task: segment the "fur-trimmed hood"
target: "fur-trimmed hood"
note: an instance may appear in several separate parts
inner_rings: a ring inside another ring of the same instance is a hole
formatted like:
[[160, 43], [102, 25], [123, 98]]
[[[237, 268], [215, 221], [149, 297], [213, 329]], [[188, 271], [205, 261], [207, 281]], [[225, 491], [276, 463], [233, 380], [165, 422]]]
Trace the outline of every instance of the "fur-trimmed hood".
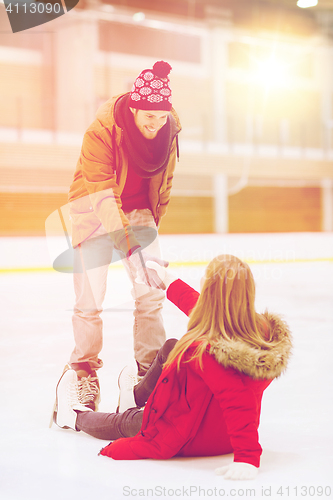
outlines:
[[273, 340], [280, 342], [271, 349], [260, 349], [240, 341], [231, 339], [229, 340], [222, 339], [211, 346], [210, 352], [221, 365], [226, 368], [233, 368], [249, 376], [254, 379], [273, 379], [279, 377], [286, 369], [291, 354], [292, 344], [292, 337], [288, 325], [277, 315], [266, 312], [263, 315], [267, 321], [273, 334]]

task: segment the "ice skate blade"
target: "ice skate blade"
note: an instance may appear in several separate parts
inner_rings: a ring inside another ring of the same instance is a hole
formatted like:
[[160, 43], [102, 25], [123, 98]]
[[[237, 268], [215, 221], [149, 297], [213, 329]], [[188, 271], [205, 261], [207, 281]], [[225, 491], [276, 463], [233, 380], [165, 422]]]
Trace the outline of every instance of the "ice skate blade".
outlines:
[[49, 428], [51, 428], [53, 424], [53, 422], [56, 423], [57, 408], [57, 404], [56, 399], [53, 406], [53, 408], [50, 421], [49, 424]]

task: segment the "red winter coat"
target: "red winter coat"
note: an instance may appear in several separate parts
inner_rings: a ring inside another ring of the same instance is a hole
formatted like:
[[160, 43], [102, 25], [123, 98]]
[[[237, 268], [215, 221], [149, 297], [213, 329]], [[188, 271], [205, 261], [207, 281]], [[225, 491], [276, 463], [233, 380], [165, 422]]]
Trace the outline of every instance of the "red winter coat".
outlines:
[[[101, 454], [119, 460], [142, 459], [146, 458], [165, 459], [175, 456], [210, 456], [234, 453], [234, 462], [245, 462], [259, 467], [262, 449], [258, 440], [258, 430], [262, 395], [267, 386], [286, 369], [291, 347], [291, 338], [288, 327], [279, 317], [265, 313], [266, 322], [274, 333], [274, 339], [281, 339], [280, 345], [268, 351], [255, 348], [243, 342], [233, 340], [227, 341], [223, 339], [203, 355], [203, 371], [198, 365], [197, 360], [186, 363], [182, 362], [180, 372], [174, 363], [163, 371], [145, 407], [141, 431], [134, 437], [116, 440], [103, 449]], [[192, 310], [198, 298], [199, 294], [180, 279], [170, 285], [167, 294], [168, 298], [187, 314]], [[194, 347], [190, 347], [185, 358], [189, 356]]]

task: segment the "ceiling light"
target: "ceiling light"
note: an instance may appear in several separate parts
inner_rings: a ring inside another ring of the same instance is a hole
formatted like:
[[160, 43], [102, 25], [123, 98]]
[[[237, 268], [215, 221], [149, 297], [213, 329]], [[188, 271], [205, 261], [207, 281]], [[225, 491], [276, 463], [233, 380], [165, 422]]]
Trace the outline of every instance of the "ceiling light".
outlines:
[[297, 2], [297, 6], [301, 8], [307, 8], [315, 6], [318, 4], [318, 0], [298, 0]]
[[138, 12], [133, 15], [133, 20], [136, 22], [141, 22], [145, 20], [145, 14], [142, 12]]

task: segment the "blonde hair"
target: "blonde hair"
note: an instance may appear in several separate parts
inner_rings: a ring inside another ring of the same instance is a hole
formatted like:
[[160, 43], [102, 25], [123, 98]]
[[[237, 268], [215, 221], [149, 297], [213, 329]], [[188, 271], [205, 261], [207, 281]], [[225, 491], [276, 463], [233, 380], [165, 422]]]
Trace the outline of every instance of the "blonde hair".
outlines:
[[211, 261], [207, 267], [201, 293], [197, 302], [190, 314], [187, 332], [177, 343], [169, 355], [164, 366], [168, 366], [176, 360], [178, 369], [181, 361], [187, 349], [194, 343], [199, 343], [187, 362], [197, 358], [202, 369], [202, 357], [208, 346], [212, 346], [222, 339], [228, 340], [233, 339], [243, 341], [253, 346], [269, 350], [274, 344], [271, 333], [264, 334], [264, 321], [261, 315], [255, 312], [255, 282], [249, 266], [233, 255], [219, 255]]

